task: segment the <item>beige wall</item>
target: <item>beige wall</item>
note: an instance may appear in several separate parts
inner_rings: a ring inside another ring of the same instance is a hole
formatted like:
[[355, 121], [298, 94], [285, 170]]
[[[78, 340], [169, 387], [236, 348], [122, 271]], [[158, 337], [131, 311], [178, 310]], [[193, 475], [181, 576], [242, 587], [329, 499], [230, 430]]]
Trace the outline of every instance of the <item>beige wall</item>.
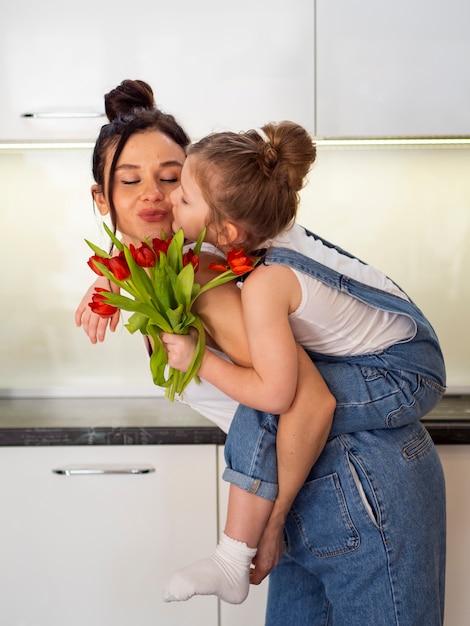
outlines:
[[[74, 327], [74, 309], [93, 276], [85, 263], [90, 253], [84, 241], [85, 237], [104, 247], [108, 244], [101, 234], [99, 218], [94, 215], [89, 190], [91, 183], [91, 148], [2, 150], [0, 145], [0, 223], [2, 244], [0, 248], [0, 390], [38, 390], [57, 393], [159, 393], [152, 384], [141, 339], [122, 328], [104, 344], [92, 347], [81, 330]], [[382, 269], [400, 284], [429, 316], [441, 338], [448, 365], [449, 385], [470, 388], [470, 334], [467, 321], [470, 308], [470, 148], [334, 148], [321, 146], [308, 186], [303, 192], [299, 221], [316, 232]]]

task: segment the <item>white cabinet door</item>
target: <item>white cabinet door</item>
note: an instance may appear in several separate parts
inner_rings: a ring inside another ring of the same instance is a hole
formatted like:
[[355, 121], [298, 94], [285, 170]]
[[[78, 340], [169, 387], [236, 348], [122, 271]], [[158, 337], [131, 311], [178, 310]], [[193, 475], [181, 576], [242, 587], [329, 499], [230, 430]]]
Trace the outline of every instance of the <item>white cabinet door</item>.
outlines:
[[470, 619], [470, 598], [469, 594], [470, 564], [469, 560], [470, 550], [470, 445], [441, 445], [437, 447], [445, 473], [447, 498], [447, 556], [446, 577], [445, 626], [468, 626]]
[[470, 73], [467, 68], [470, 55], [470, 38], [468, 34], [470, 19], [470, 3], [466, 0], [395, 0], [391, 2], [336, 0], [316, 0], [316, 78], [317, 90], [316, 113], [317, 117], [316, 134], [322, 136], [389, 136], [470, 135]]
[[[216, 446], [105, 446], [0, 448], [0, 623], [6, 626], [182, 626], [216, 626], [218, 622], [217, 599], [210, 597], [196, 598], [189, 603], [164, 603], [161, 596], [164, 582], [173, 570], [213, 550], [216, 543]], [[155, 472], [141, 474], [77, 475], [60, 475], [52, 472], [55, 467], [72, 466], [105, 468], [154, 466]]]
[[[197, 138], [213, 130], [229, 127], [238, 131], [273, 120], [292, 119], [313, 130], [314, 118], [313, 35], [314, 31], [313, 4], [311, 0], [241, 0], [231, 3], [208, 0], [172, 2], [147, 1], [136, 6], [122, 0], [84, 0], [64, 3], [60, 0], [43, 0], [40, 4], [18, 0], [3, 7], [0, 25], [0, 83], [2, 95], [0, 102], [0, 140], [95, 139], [104, 118], [85, 117], [103, 110], [103, 95], [127, 77], [143, 79], [152, 85], [158, 102], [163, 109], [172, 113], [183, 123], [191, 136]], [[47, 117], [20, 117], [26, 113], [41, 113]]]
[[[220, 601], [220, 626], [239, 626], [243, 625], [252, 626], [263, 626], [265, 622], [265, 616], [268, 585], [268, 581], [265, 580], [258, 586], [251, 585], [248, 597], [241, 605], [234, 605]], [[226, 518], [229, 484], [222, 480], [222, 474], [225, 468], [224, 454], [224, 450], [223, 446], [219, 446], [219, 522], [220, 532], [223, 532]]]

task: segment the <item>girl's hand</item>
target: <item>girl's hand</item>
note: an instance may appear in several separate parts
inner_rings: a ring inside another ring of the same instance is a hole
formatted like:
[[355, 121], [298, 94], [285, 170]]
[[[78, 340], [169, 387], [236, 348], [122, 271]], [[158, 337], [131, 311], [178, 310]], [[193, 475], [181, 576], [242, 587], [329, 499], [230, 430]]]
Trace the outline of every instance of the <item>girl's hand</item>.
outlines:
[[101, 287], [109, 289], [109, 283], [107, 279], [103, 277], [99, 277], [86, 292], [75, 312], [75, 322], [78, 327], [82, 327], [89, 338], [92, 344], [104, 341], [109, 323], [109, 330], [114, 332], [119, 322], [121, 312], [117, 311], [111, 318], [103, 318], [93, 312], [87, 304], [92, 301], [92, 296], [96, 287]]
[[167, 353], [168, 359], [168, 364], [175, 369], [185, 372], [188, 370], [194, 357], [198, 336], [198, 330], [191, 328], [189, 335], [181, 335], [169, 333], [161, 333], [160, 340]]

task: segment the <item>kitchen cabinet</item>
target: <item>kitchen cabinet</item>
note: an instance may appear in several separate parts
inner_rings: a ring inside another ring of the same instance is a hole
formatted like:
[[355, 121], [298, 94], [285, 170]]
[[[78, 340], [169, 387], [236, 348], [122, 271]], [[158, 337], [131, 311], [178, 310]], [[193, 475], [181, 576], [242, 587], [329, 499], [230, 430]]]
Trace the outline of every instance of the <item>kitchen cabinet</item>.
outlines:
[[[60, 0], [45, 0], [39, 4], [20, 0], [3, 8], [0, 29], [0, 82], [2, 93], [0, 104], [0, 140], [94, 140], [106, 118], [98, 116], [103, 110], [103, 95], [126, 78], [141, 78], [152, 85], [159, 105], [179, 118], [194, 139], [211, 131], [229, 127], [237, 131], [260, 125], [270, 120], [292, 119], [313, 130], [314, 89], [313, 72], [314, 31], [313, 4], [310, 0], [257, 0], [241, 0], [228, 4], [210, 0], [171, 2], [145, 2], [136, 8], [121, 0], [83, 1], [63, 4]], [[26, 113], [40, 117], [22, 117]]]
[[468, 626], [470, 619], [470, 599], [468, 591], [468, 583], [470, 579], [470, 566], [469, 562], [470, 546], [470, 445], [441, 445], [437, 447], [442, 462], [446, 480], [447, 520], [447, 558], [446, 581], [445, 626]]
[[[266, 578], [259, 586], [250, 585], [250, 590], [247, 598], [241, 605], [236, 605], [220, 602], [220, 626], [239, 626], [242, 624], [246, 624], [250, 626], [264, 626], [267, 599], [268, 581]], [[229, 485], [226, 481], [222, 480], [222, 474], [226, 466], [224, 458], [224, 446], [218, 446], [219, 466], [218, 478], [219, 500], [219, 524], [220, 532], [223, 532], [226, 518], [228, 498]]]
[[[0, 623], [10, 626], [145, 626], [216, 626], [218, 622], [218, 600], [213, 597], [194, 598], [190, 603], [164, 603], [161, 596], [164, 582], [173, 570], [212, 551], [216, 543], [216, 445], [65, 446], [9, 447], [0, 448], [0, 496], [2, 504], [0, 519]], [[57, 474], [52, 471], [63, 467], [114, 471], [140, 467], [141, 474]]]
[[470, 53], [470, 39], [467, 34], [470, 20], [470, 4], [465, 0], [398, 0], [386, 3], [369, 0], [354, 3], [347, 0], [316, 0], [316, 134], [320, 136], [393, 136], [470, 135], [470, 77], [467, 66]]

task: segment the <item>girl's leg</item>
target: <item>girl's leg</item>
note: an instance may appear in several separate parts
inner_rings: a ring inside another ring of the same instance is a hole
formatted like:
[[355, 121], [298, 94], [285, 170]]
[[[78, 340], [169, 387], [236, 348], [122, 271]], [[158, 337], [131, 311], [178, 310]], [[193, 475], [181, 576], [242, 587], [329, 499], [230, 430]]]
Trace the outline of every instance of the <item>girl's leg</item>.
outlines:
[[265, 525], [273, 507], [273, 502], [250, 493], [232, 484], [230, 488], [227, 522], [223, 536], [215, 551], [211, 556], [191, 564], [173, 574], [166, 587], [164, 594], [165, 601], [184, 601], [195, 595], [215, 595], [226, 602], [238, 604], [244, 601], [248, 594], [250, 582], [249, 578], [251, 563]]
[[[225, 457], [228, 466], [234, 468], [225, 470], [223, 478], [231, 483], [229, 495], [229, 518], [225, 530], [236, 536], [230, 536], [224, 533], [214, 553], [209, 557], [196, 562], [174, 573], [168, 582], [163, 594], [165, 601], [177, 601], [186, 600], [195, 595], [216, 595], [223, 600], [234, 604], [243, 602], [248, 593], [251, 562], [256, 553], [256, 546], [277, 494], [277, 473], [275, 447], [278, 417], [270, 414], [266, 414], [240, 405], [233, 419], [225, 445]], [[254, 525], [250, 528], [245, 525], [247, 521]]]
[[[164, 596], [167, 601], [188, 599], [194, 595], [214, 594], [227, 602], [240, 603], [246, 598], [249, 588], [251, 563], [271, 512], [275, 509], [273, 524], [281, 532], [288, 512], [295, 497], [325, 444], [333, 417], [335, 401], [317, 370], [303, 350], [298, 346], [299, 364], [297, 393], [290, 411], [281, 416], [279, 423], [276, 417], [241, 407], [234, 419], [226, 445], [227, 464], [233, 468], [224, 475], [231, 482], [227, 520], [224, 535], [214, 554], [175, 573], [168, 583]], [[256, 565], [256, 575], [261, 576], [253, 582], [259, 582], [277, 561], [277, 551], [265, 540], [266, 548], [261, 549]], [[271, 502], [277, 494], [276, 476], [279, 475], [279, 492], [275, 503]], [[276, 460], [276, 433], [277, 437], [277, 465]]]

